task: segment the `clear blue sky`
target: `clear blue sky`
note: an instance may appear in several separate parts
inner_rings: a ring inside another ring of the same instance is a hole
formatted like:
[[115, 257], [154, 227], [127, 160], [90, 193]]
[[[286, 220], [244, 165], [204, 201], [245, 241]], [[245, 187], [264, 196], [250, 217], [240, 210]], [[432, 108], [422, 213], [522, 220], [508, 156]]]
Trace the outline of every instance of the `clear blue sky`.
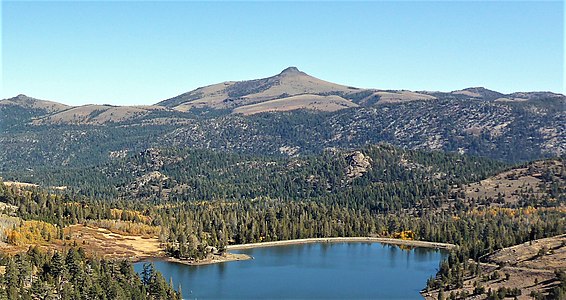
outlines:
[[351, 86], [387, 89], [434, 90], [448, 91], [474, 86], [482, 86], [503, 92], [545, 90], [564, 93], [564, 5], [563, 1], [547, 2], [287, 2], [100, 2], [28, 2], [2, 1], [2, 99], [22, 93], [30, 96], [76, 105], [88, 103], [133, 104], [150, 104], [205, 85], [231, 80], [243, 80], [272, 76], [288, 66], [294, 66], [318, 78]]

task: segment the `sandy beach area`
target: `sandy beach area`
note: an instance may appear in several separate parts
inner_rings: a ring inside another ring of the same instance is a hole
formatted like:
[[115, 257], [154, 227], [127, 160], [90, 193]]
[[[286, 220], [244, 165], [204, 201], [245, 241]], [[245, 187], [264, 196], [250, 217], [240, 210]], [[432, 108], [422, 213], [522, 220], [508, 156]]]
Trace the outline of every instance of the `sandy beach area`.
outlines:
[[422, 247], [448, 250], [457, 246], [451, 244], [434, 242], [411, 240], [407, 240], [388, 238], [364, 237], [333, 237], [331, 238], [315, 238], [299, 239], [279, 241], [256, 243], [233, 245], [227, 246], [227, 250], [239, 250], [263, 247], [269, 247], [291, 245], [313, 243], [330, 243], [353, 242], [378, 243], [418, 247]]

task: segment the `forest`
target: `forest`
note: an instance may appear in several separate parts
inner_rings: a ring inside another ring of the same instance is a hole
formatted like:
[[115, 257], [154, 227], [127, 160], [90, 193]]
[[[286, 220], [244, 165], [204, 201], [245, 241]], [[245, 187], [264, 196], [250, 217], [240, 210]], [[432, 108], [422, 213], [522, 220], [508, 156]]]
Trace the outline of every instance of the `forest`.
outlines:
[[30, 247], [28, 251], [19, 253], [14, 256], [4, 256], [1, 260], [5, 268], [1, 278], [0, 299], [138, 299], [142, 300], [159, 299], [181, 299], [181, 293], [177, 291], [164, 279], [160, 273], [155, 271], [150, 263], [145, 265], [141, 277], [135, 272], [131, 263], [126, 260], [112, 261], [87, 257], [83, 248], [72, 247], [64, 252], [48, 252], [42, 251], [35, 247]]
[[[174, 297], [173, 287], [166, 284], [157, 272], [146, 278], [136, 279], [131, 273], [131, 264], [122, 260], [107, 260], [89, 252], [89, 247], [74, 248], [68, 227], [81, 225], [105, 228], [118, 233], [156, 237], [167, 256], [189, 261], [198, 261], [225, 251], [227, 245], [315, 237], [345, 237], [365, 236], [405, 238], [454, 244], [458, 246], [440, 266], [438, 276], [429, 280], [428, 288], [449, 288], [461, 284], [463, 277], [475, 267], [469, 261], [480, 261], [482, 256], [495, 250], [532, 240], [565, 233], [565, 173], [562, 158], [547, 164], [532, 163], [512, 165], [489, 159], [456, 154], [401, 149], [381, 143], [354, 151], [335, 150], [316, 155], [295, 158], [227, 153], [179, 148], [153, 148], [120, 157], [94, 168], [76, 168], [71, 172], [65, 168], [54, 168], [33, 178], [21, 177], [41, 185], [34, 188], [0, 185], [5, 242], [15, 247], [33, 244], [39, 246], [17, 256], [6, 255], [3, 259], [7, 271], [13, 259], [28, 260], [33, 280], [19, 282], [20, 295], [38, 296], [41, 291], [59, 294], [68, 291], [70, 299], [89, 299], [89, 293], [98, 293], [100, 283], [87, 276], [72, 276], [69, 265], [60, 268], [67, 270], [62, 276], [48, 273], [54, 260], [71, 255], [98, 278], [115, 278], [112, 295], [95, 294], [97, 299], [145, 299], [131, 296], [141, 292], [149, 299]], [[460, 189], [480, 180], [514, 168], [522, 168], [541, 175], [536, 194], [526, 185], [517, 192], [518, 202], [505, 202], [504, 197], [468, 199]], [[5, 272], [1, 280], [4, 294], [12, 293], [10, 272]], [[60, 251], [44, 253], [50, 245], [63, 245]], [[564, 293], [564, 287], [556, 287], [548, 297]], [[32, 252], [41, 252], [40, 258], [35, 260], [30, 257]], [[123, 282], [135, 282], [131, 289], [126, 289]]]

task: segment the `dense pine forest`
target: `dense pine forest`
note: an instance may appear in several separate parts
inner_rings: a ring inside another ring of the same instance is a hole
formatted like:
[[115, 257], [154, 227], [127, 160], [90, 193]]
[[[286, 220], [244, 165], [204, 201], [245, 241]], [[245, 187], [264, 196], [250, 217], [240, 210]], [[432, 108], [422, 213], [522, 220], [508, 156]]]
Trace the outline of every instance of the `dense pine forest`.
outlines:
[[5, 173], [7, 179], [16, 178], [21, 181], [37, 183], [45, 187], [66, 186], [72, 193], [99, 199], [140, 199], [155, 201], [166, 199], [172, 201], [217, 200], [242, 200], [263, 197], [285, 200], [321, 200], [325, 202], [355, 202], [373, 206], [377, 209], [384, 210], [391, 206], [393, 210], [403, 207], [409, 207], [420, 201], [425, 201], [424, 206], [428, 206], [435, 195], [445, 194], [451, 185], [473, 182], [494, 174], [511, 165], [490, 159], [438, 152], [406, 150], [385, 144], [380, 144], [353, 151], [330, 149], [319, 155], [292, 157], [241, 154], [183, 148], [150, 148], [133, 154], [121, 153], [107, 163], [82, 167], [49, 167]]
[[167, 300], [181, 299], [180, 293], [174, 290], [160, 274], [154, 270], [151, 264], [145, 265], [141, 278], [134, 271], [132, 264], [128, 260], [114, 261], [92, 258], [88, 258], [83, 248], [70, 248], [65, 252], [56, 252], [47, 253], [31, 246], [28, 251], [2, 258], [2, 264], [6, 266], [0, 278], [0, 299], [141, 299], [158, 299]]
[[[330, 150], [318, 155], [291, 158], [287, 157], [239, 154], [178, 148], [152, 148], [136, 153], [117, 156], [109, 162], [93, 167], [68, 169], [64, 167], [45, 169], [31, 176], [29, 170], [11, 175], [40, 186], [0, 185], [4, 242], [24, 251], [16, 256], [6, 255], [3, 291], [7, 296], [14, 292], [10, 279], [14, 260], [27, 261], [30, 279], [18, 281], [19, 297], [40, 297], [41, 293], [52, 293], [74, 299], [162, 299], [176, 297], [170, 285], [166, 284], [157, 272], [141, 280], [133, 275], [129, 262], [104, 259], [105, 253], [89, 242], [77, 240], [72, 231], [82, 228], [103, 228], [119, 234], [152, 237], [167, 256], [187, 261], [200, 261], [212, 255], [223, 255], [227, 245], [315, 237], [367, 236], [405, 238], [454, 244], [458, 246], [441, 265], [438, 277], [429, 280], [428, 289], [446, 289], [461, 284], [463, 277], [474, 269], [473, 261], [479, 262], [483, 256], [495, 250], [528, 241], [564, 233], [566, 226], [564, 205], [566, 173], [561, 159], [517, 165], [511, 165], [488, 159], [456, 154], [398, 149], [385, 143], [352, 151]], [[508, 201], [508, 196], [500, 193], [492, 197], [467, 197], [464, 191], [477, 181], [502, 173], [510, 180], [524, 176], [537, 176], [538, 184], [534, 186], [525, 184], [513, 193], [518, 201]], [[80, 263], [72, 263], [65, 259], [60, 271], [52, 271], [52, 265], [69, 256]], [[72, 276], [76, 264], [92, 276]], [[113, 281], [112, 289], [99, 287], [110, 277]], [[556, 287], [547, 297], [564, 293], [563, 287]], [[37, 245], [26, 250], [27, 245]]]

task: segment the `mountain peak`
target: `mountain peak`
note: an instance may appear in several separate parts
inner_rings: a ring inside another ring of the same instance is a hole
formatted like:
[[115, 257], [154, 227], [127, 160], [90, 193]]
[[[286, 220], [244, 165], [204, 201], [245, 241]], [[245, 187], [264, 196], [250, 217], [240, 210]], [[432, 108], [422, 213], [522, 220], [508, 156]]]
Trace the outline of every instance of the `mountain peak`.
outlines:
[[9, 100], [16, 101], [24, 101], [37, 100], [33, 98], [23, 94], [20, 94], [16, 96], [9, 99]]
[[49, 112], [54, 112], [63, 110], [69, 108], [67, 105], [51, 101], [44, 100], [40, 100], [23, 94], [20, 94], [11, 98], [0, 100], [0, 104], [5, 105], [14, 105], [26, 108], [39, 109], [45, 110]]
[[453, 94], [458, 94], [463, 95], [474, 98], [480, 98], [486, 100], [494, 100], [504, 96], [504, 95], [498, 92], [491, 90], [488, 89], [484, 87], [471, 87], [469, 88], [464, 88], [466, 89], [450, 92]]
[[12, 103], [23, 104], [29, 104], [39, 100], [23, 94], [20, 94], [11, 98], [4, 99], [1, 101], [8, 101]]
[[495, 91], [488, 89], [484, 87], [468, 87], [470, 88], [466, 88], [462, 90], [477, 92], [495, 92]]
[[293, 74], [304, 74], [304, 73], [300, 71], [297, 67], [291, 66], [283, 70], [280, 74], [280, 75]]

